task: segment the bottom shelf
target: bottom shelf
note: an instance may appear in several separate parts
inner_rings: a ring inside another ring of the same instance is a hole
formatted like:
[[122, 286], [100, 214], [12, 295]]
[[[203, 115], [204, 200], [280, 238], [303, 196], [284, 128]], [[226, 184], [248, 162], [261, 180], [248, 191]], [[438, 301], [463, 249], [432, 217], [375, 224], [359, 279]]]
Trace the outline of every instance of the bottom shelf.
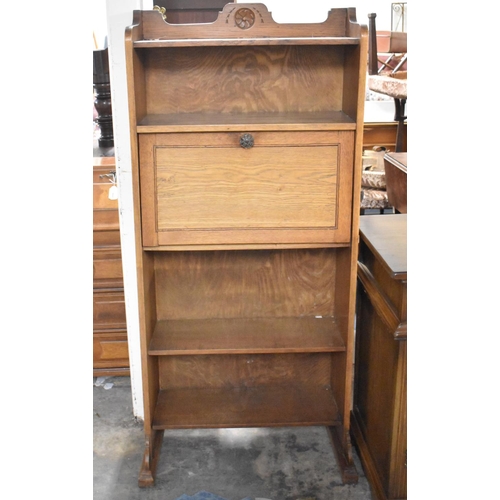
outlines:
[[305, 387], [283, 386], [259, 386], [257, 387], [229, 388], [206, 388], [172, 389], [160, 391], [153, 419], [153, 428], [157, 430], [173, 428], [212, 428], [235, 427], [265, 427], [311, 425], [322, 425], [331, 426], [340, 424], [340, 416], [330, 387], [326, 386]]

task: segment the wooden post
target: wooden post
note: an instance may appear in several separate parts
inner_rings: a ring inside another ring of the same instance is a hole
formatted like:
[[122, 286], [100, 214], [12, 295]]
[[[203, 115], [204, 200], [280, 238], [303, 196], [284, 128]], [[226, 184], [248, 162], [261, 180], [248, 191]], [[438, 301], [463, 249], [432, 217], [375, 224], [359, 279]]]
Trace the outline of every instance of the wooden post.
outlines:
[[93, 84], [95, 95], [95, 99], [94, 104], [98, 115], [95, 121], [98, 125], [101, 132], [101, 136], [98, 141], [99, 147], [114, 147], [112, 114], [110, 85], [109, 64], [108, 53], [108, 49], [93, 50]]

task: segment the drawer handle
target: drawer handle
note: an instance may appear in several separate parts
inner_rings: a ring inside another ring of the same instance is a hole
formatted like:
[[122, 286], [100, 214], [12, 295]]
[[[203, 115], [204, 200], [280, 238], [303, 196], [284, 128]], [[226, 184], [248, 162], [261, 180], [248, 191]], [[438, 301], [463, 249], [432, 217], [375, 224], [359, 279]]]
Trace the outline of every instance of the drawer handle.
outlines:
[[250, 148], [254, 146], [254, 139], [252, 135], [253, 134], [245, 133], [240, 138], [240, 145], [241, 147], [246, 149]]

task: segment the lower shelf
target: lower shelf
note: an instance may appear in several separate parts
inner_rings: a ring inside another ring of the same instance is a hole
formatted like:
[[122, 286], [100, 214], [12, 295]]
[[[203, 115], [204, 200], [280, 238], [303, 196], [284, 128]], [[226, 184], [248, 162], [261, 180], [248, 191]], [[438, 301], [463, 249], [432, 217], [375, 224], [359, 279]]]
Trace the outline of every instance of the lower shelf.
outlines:
[[285, 386], [260, 386], [240, 388], [198, 388], [162, 390], [159, 394], [153, 420], [153, 429], [190, 428], [258, 427], [294, 426], [303, 425], [321, 425], [332, 426], [341, 424], [337, 406], [330, 387], [326, 386], [303, 387]]

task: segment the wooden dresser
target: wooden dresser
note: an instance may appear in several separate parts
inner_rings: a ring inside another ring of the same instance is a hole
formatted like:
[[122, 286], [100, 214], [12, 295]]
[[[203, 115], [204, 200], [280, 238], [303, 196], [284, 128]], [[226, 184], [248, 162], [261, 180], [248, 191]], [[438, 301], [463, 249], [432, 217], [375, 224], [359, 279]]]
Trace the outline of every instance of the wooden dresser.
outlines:
[[277, 24], [263, 4], [227, 4], [212, 24], [168, 24], [157, 11], [135, 11], [133, 25], [126, 30], [126, 52], [131, 132], [144, 406], [145, 450], [138, 485], [152, 486], [165, 428], [185, 428], [325, 425], [329, 430], [345, 482], [357, 482], [350, 440], [350, 419], [353, 367], [355, 298], [367, 44], [367, 27], [356, 23], [355, 9], [331, 9], [326, 22], [315, 24]]
[[406, 423], [407, 385], [407, 214], [382, 215], [368, 215], [360, 217], [360, 244], [358, 268], [358, 297], [357, 306], [354, 402], [352, 414], [352, 430], [364, 469], [373, 489], [376, 498], [387, 500], [403, 499], [407, 497], [407, 476], [406, 459], [407, 437]]
[[110, 181], [115, 170], [115, 157], [94, 157], [93, 162], [93, 319], [93, 376], [120, 375], [130, 375], [129, 365], [121, 252], [118, 212], [118, 201], [109, 199], [108, 193], [112, 185]]

